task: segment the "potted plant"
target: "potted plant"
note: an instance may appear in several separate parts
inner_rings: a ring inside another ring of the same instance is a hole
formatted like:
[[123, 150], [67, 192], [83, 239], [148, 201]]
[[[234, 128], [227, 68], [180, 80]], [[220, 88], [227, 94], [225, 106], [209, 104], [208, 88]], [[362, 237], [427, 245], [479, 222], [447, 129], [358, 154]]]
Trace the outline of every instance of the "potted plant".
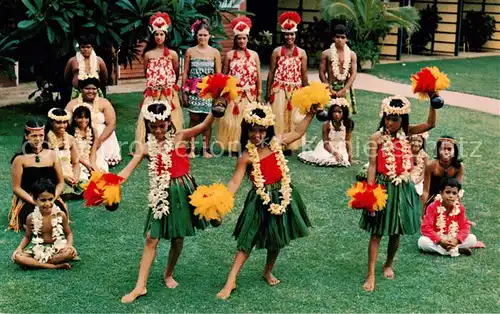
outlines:
[[351, 25], [352, 31], [352, 43], [362, 49], [359, 55], [357, 50], [353, 49], [358, 55], [359, 64], [365, 61], [371, 61], [372, 65], [378, 62], [380, 53], [379, 40], [382, 39], [389, 33], [393, 26], [398, 26], [404, 28], [410, 35], [419, 28], [419, 19], [418, 10], [411, 6], [399, 7], [392, 6], [388, 3], [377, 0], [322, 0], [321, 9], [323, 15], [327, 21], [334, 19], [344, 19]]
[[[420, 53], [426, 50], [427, 45], [433, 38], [438, 26], [438, 23], [443, 19], [438, 15], [437, 5], [427, 5], [427, 7], [423, 9], [419, 12], [420, 17], [419, 28], [410, 38], [410, 47], [406, 48], [413, 53]], [[408, 36], [406, 33], [405, 35], [407, 38]]]

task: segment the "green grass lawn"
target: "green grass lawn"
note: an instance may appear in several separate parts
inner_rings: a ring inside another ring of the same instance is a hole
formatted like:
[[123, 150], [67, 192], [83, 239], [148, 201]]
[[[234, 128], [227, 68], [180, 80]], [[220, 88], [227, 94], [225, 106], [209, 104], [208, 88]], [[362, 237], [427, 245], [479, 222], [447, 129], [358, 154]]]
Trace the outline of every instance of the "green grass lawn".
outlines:
[[493, 56], [491, 57], [485, 57], [462, 59], [449, 59], [429, 61], [399, 63], [389, 64], [382, 64], [376, 65], [370, 73], [379, 77], [393, 81], [409, 84], [411, 84], [410, 80], [411, 74], [418, 72], [422, 68], [428, 66], [436, 66], [448, 75], [451, 81], [450, 90], [493, 98], [500, 99], [500, 56]]
[[[121, 305], [120, 298], [134, 287], [144, 240], [142, 233], [147, 207], [147, 166], [144, 162], [123, 187], [121, 207], [115, 212], [108, 212], [103, 208], [84, 208], [81, 201], [70, 202], [75, 244], [82, 260], [74, 263], [71, 271], [25, 271], [13, 264], [10, 258], [22, 235], [6, 230], [11, 194], [9, 160], [20, 143], [27, 114], [22, 107], [0, 109], [0, 122], [2, 167], [0, 185], [1, 226], [0, 241], [0, 312], [284, 312], [498, 312], [499, 246], [498, 237], [500, 224], [498, 191], [500, 119], [487, 114], [447, 106], [439, 111], [438, 126], [431, 134], [431, 147], [438, 135], [451, 134], [457, 137], [464, 151], [465, 177], [465, 203], [469, 218], [478, 224], [472, 231], [487, 245], [486, 249], [476, 250], [471, 257], [448, 258], [421, 254], [416, 247], [417, 235], [403, 237], [395, 265], [396, 279], [391, 281], [382, 278], [381, 271], [386, 251], [387, 240], [383, 239], [377, 266], [377, 290], [373, 293], [365, 293], [362, 288], [367, 262], [367, 247], [369, 235], [358, 228], [360, 212], [347, 209], [345, 191], [353, 182], [361, 164], [345, 169], [321, 168], [303, 164], [294, 157], [289, 157], [293, 180], [307, 205], [313, 228], [310, 236], [293, 242], [279, 257], [274, 273], [283, 282], [272, 289], [261, 278], [266, 251], [254, 251], [240, 275], [238, 289], [227, 302], [218, 300], [214, 296], [222, 288], [235, 251], [235, 241], [230, 237], [250, 185], [246, 182], [237, 195], [234, 211], [226, 217], [221, 227], [208, 229], [187, 240], [175, 273], [180, 285], [176, 290], [168, 290], [163, 286], [162, 275], [165, 268], [168, 249], [167, 241], [160, 241], [157, 258], [151, 270], [147, 296], [130, 305]], [[384, 95], [358, 91], [360, 114], [354, 117], [356, 127], [353, 141], [358, 159], [367, 160], [362, 153], [369, 136], [377, 127], [380, 101]], [[200, 184], [229, 181], [235, 163], [235, 158], [221, 157], [213, 160], [195, 159], [192, 163], [192, 173]], [[121, 141], [131, 141], [141, 95], [136, 94], [110, 95], [118, 116], [118, 136]], [[414, 102], [411, 122], [417, 122], [426, 119], [426, 106]], [[320, 123], [315, 120], [308, 133], [315, 143], [319, 141]], [[124, 151], [124, 162], [112, 171], [119, 171], [130, 159]]]

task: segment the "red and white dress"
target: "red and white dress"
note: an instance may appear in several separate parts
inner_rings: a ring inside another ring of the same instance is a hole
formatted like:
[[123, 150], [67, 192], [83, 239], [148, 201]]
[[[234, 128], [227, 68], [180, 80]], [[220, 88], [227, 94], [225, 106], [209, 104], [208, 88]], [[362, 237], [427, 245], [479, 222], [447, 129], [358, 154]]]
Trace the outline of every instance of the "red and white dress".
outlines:
[[217, 126], [216, 140], [218, 144], [223, 150], [235, 152], [239, 151], [239, 144], [241, 132], [241, 124], [244, 111], [248, 103], [256, 101], [257, 97], [257, 79], [258, 79], [256, 62], [251, 56], [250, 52], [245, 50], [245, 57], [239, 57], [236, 49], [229, 64], [229, 75], [235, 77], [238, 81], [237, 85], [240, 90], [237, 99], [229, 102], [224, 117], [218, 121]]
[[[276, 119], [274, 127], [276, 134], [284, 133], [293, 131], [297, 123], [301, 121], [303, 117], [298, 110], [293, 108], [291, 104], [291, 99], [294, 92], [298, 89], [302, 87], [302, 79], [301, 68], [302, 58], [297, 47], [294, 47], [292, 56], [287, 56], [285, 47], [282, 47], [280, 55], [278, 57], [270, 98], [268, 100], [271, 105]], [[288, 145], [286, 149], [296, 150], [302, 146], [306, 136]]]

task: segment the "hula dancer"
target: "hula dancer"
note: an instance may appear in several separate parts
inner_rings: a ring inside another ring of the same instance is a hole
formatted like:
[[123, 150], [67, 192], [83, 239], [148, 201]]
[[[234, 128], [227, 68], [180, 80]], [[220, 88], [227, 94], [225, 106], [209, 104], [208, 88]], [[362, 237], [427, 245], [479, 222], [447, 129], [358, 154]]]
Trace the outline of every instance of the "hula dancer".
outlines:
[[394, 96], [383, 99], [381, 106], [381, 117], [379, 129], [370, 138], [369, 163], [367, 177], [368, 184], [372, 185], [376, 183], [384, 185], [388, 196], [385, 208], [377, 212], [364, 211], [360, 221], [360, 227], [371, 233], [368, 252], [368, 272], [363, 287], [367, 291], [373, 291], [375, 287], [375, 263], [377, 258], [380, 241], [383, 236], [389, 236], [387, 256], [383, 269], [384, 278], [394, 279], [393, 263], [399, 244], [400, 235], [413, 234], [419, 231], [421, 203], [410, 177], [413, 165], [411, 145], [408, 139], [412, 134], [419, 134], [434, 128], [436, 124], [436, 111], [433, 107], [429, 108], [427, 122], [415, 125], [409, 125], [410, 102], [404, 97], [400, 96]]
[[[275, 49], [272, 54], [270, 64], [270, 68], [267, 81], [267, 101], [271, 106], [276, 120], [274, 126], [276, 133], [282, 133], [293, 132], [297, 123], [303, 119], [298, 110], [293, 108], [291, 101], [294, 92], [304, 86], [308, 86], [307, 67], [307, 55], [305, 51], [295, 45], [297, 27], [301, 20], [299, 13], [288, 11], [280, 15], [279, 22], [284, 39], [284, 45]], [[305, 137], [292, 143], [288, 143], [286, 150], [296, 150], [300, 148], [305, 140]]]
[[242, 155], [237, 162], [236, 168], [232, 178], [228, 185], [229, 192], [235, 193], [238, 189], [246, 174], [250, 176], [253, 186], [247, 196], [243, 210], [237, 222], [234, 233], [237, 243], [237, 251], [224, 288], [216, 296], [221, 299], [227, 299], [236, 287], [237, 276], [254, 247], [267, 249], [267, 259], [263, 275], [268, 284], [272, 286], [276, 285], [280, 282], [271, 272], [281, 249], [289, 244], [291, 240], [308, 235], [311, 224], [307, 215], [305, 206], [298, 191], [291, 185], [290, 171], [283, 153], [282, 147], [299, 139], [303, 136], [312, 120], [314, 113], [310, 111], [293, 132], [276, 135], [274, 130], [275, 118], [270, 107], [255, 103], [248, 105], [243, 117], [241, 139]]

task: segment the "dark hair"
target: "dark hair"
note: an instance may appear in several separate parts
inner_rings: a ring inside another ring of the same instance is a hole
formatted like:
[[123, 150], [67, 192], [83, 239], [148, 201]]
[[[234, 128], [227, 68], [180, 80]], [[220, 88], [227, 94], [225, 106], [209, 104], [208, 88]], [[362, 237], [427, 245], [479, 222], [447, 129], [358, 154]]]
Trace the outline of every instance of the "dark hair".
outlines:
[[74, 136], [75, 135], [75, 131], [78, 127], [78, 125], [76, 120], [77, 118], [86, 117], [89, 119], [89, 123], [88, 127], [90, 128], [92, 136], [92, 140], [91, 144], [93, 144], [95, 137], [94, 131], [92, 125], [91, 112], [89, 108], [85, 106], [79, 106], [77, 107], [76, 107], [73, 113], [71, 123], [68, 128], [67, 132], [72, 135]]
[[353, 131], [354, 127], [354, 122], [353, 120], [349, 118], [349, 108], [346, 106], [340, 106], [336, 104], [331, 106], [330, 107], [328, 111], [328, 116], [329, 120], [333, 123], [334, 122], [333, 117], [334, 108], [336, 107], [340, 107], [342, 111], [343, 116], [342, 119], [344, 125], [346, 129], [346, 131]]
[[95, 40], [95, 36], [91, 35], [83, 35], [78, 37], [77, 41], [79, 45], [90, 45], [94, 46]]
[[[412, 134], [412, 138], [414, 136], [419, 136], [421, 138], [422, 142], [422, 146], [420, 150], [424, 150], [425, 152], [426, 140], [421, 134]], [[410, 141], [411, 143], [411, 139], [410, 137]]]
[[442, 192], [447, 187], [452, 187], [450, 188], [457, 187], [460, 192], [461, 188], [461, 184], [460, 181], [456, 178], [452, 177], [445, 177], [441, 180], [440, 184], [440, 188], [439, 191]]
[[[379, 124], [379, 129], [383, 128], [384, 132], [386, 130], [385, 125], [385, 119], [390, 117], [393, 116], [400, 117], [402, 118], [401, 127], [407, 136], [409, 132], [409, 115], [407, 114], [400, 115], [390, 114], [389, 115], [384, 112]], [[389, 106], [393, 107], [400, 108], [404, 106], [403, 102], [399, 99], [392, 99]]]
[[339, 24], [334, 27], [332, 35], [334, 36], [337, 35], [348, 35], [348, 30], [346, 26], [341, 24]]
[[42, 193], [47, 192], [52, 194], [55, 195], [56, 187], [54, 183], [50, 180], [46, 178], [40, 178], [33, 183], [31, 193], [33, 194], [33, 198], [36, 200]]
[[100, 82], [98, 78], [97, 78], [91, 77], [93, 78], [88, 78], [83, 80], [79, 80], [78, 83], [78, 87], [80, 90], [84, 88], [89, 85], [93, 85], [99, 88]]
[[[233, 48], [231, 49], [236, 50], [239, 48], [237, 40], [238, 40], [238, 36], [241, 36], [239, 35], [235, 35], [233, 41]], [[248, 35], [244, 35], [247, 36], [247, 40], [248, 39]]]
[[[451, 161], [451, 166], [452, 166], [458, 169], [461, 165], [462, 159], [459, 158], [460, 155], [459, 148], [456, 142], [454, 137], [445, 135], [440, 137], [442, 139], [448, 139], [453, 140], [454, 154]], [[435, 159], [439, 160], [439, 151], [441, 147], [443, 141], [442, 140], [438, 140], [436, 144], [436, 154]]]
[[203, 29], [207, 30], [210, 34], [211, 32], [211, 27], [207, 19], [202, 19], [200, 23], [194, 28], [194, 33], [195, 39], [198, 34], [199, 31]]
[[[31, 145], [27, 144], [28, 142], [26, 138], [31, 132], [28, 128], [43, 128], [45, 125], [44, 121], [41, 118], [37, 117], [31, 117], [26, 123], [25, 125], [23, 138], [22, 140], [21, 147], [14, 155], [11, 160], [11, 164], [13, 162], [16, 157], [21, 155], [33, 153], [33, 149]], [[43, 149], [48, 149], [48, 145], [45, 141], [42, 145]]]
[[[56, 116], [63, 116], [67, 115], [67, 114], [66, 110], [59, 108], [53, 108], [55, 109], [51, 112]], [[47, 136], [47, 133], [53, 129], [54, 120], [52, 120], [49, 116], [48, 118], [48, 122], [45, 127], [45, 133]], [[69, 125], [69, 120], [68, 123]]]
[[[246, 148], [246, 144], [248, 143], [249, 139], [248, 132], [255, 126], [259, 126], [257, 125], [248, 123], [243, 119], [241, 126], [240, 147], [240, 151], [243, 152]], [[275, 136], [275, 133], [274, 126], [268, 126], [270, 127], [266, 127], [266, 136], [264, 141], [266, 144], [270, 144], [271, 139]], [[256, 115], [261, 118], [265, 118], [265, 112], [261, 109], [256, 109], [252, 111], [252, 115]]]
[[161, 30], [157, 30], [155, 31], [150, 33], [150, 35], [147, 41], [145, 49], [143, 51], [142, 56], [144, 56], [147, 52], [155, 49], [157, 45], [155, 39], [155, 35], [156, 31], [161, 31], [165, 33], [165, 40], [164, 44], [166, 48], [168, 46], [166, 41], [170, 39], [168, 32]]
[[[153, 103], [149, 105], [148, 104], [147, 110], [155, 114], [161, 114], [167, 109], [164, 103]], [[147, 125], [149, 121], [145, 119], [144, 118], [144, 122], [146, 126], [145, 142], [146, 141], [147, 143], [147, 138], [150, 133], [150, 131]], [[169, 131], [175, 133], [176, 133], [176, 129], [174, 124], [170, 123], [168, 130]], [[171, 117], [171, 116], [169, 116], [166, 121], [172, 122]]]

